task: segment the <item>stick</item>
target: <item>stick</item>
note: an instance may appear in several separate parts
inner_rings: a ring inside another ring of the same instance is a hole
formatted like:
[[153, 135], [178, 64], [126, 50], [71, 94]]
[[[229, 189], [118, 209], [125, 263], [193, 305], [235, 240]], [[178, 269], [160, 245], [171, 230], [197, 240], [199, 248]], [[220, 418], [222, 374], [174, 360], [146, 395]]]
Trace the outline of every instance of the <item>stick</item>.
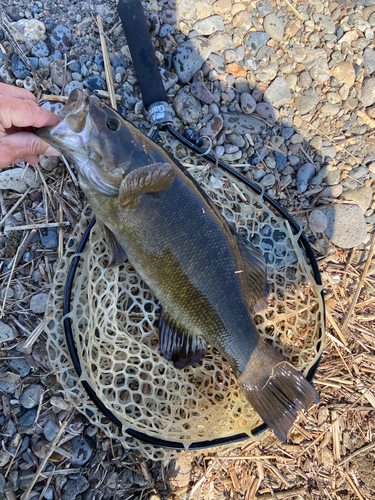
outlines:
[[339, 147], [340, 149], [344, 151], [350, 156], [358, 163], [361, 163], [361, 161], [357, 158], [350, 152], [345, 148], [338, 143], [324, 132], [320, 130], [311, 124], [307, 122], [307, 125], [312, 128], [320, 134], [322, 135], [332, 142], [332, 143], [335, 147]]
[[342, 325], [343, 328], [346, 328], [352, 314], [362, 288], [363, 283], [366, 278], [366, 275], [370, 265], [375, 248], [375, 231], [372, 236], [372, 240], [367, 260], [365, 265], [360, 279], [352, 301], [346, 315]]
[[40, 229], [54, 227], [69, 226], [71, 222], [65, 221], [67, 222], [47, 223], [34, 224], [22, 226], [16, 226], [7, 228], [7, 233], [11, 231], [19, 231], [33, 229]]
[[255, 498], [258, 498], [262, 500], [273, 500], [276, 498], [281, 500], [286, 499], [297, 496], [304, 496], [306, 492], [306, 488], [302, 487], [303, 488], [294, 488], [287, 490], [279, 491], [275, 491], [273, 495], [269, 493], [264, 494], [257, 497]]
[[72, 408], [66, 417], [57, 434], [52, 442], [48, 448], [45, 455], [39, 464], [38, 468], [28, 486], [22, 496], [20, 500], [26, 500], [33, 488], [39, 477], [49, 458], [53, 452], [56, 447], [70, 420], [76, 408]]
[[302, 17], [289, 1], [290, 0], [284, 0], [287, 5], [293, 12], [298, 18], [299, 20], [303, 22], [305, 20]]
[[375, 441], [357, 450], [350, 455], [344, 458], [339, 464], [340, 466], [351, 460], [358, 455], [368, 451], [375, 447]]
[[29, 193], [31, 189], [32, 188], [28, 188], [27, 190], [19, 199], [15, 204], [7, 213], [0, 222], [0, 226], [2, 226], [8, 217], [13, 213], [26, 197]]
[[352, 480], [347, 472], [345, 470], [345, 474], [347, 479], [349, 483], [360, 500], [365, 500], [364, 498], [359, 491], [357, 487]]
[[100, 38], [103, 55], [105, 70], [108, 89], [111, 105], [117, 111], [117, 106], [112, 77], [111, 69], [105, 39], [102, 22], [99, 14], [97, 17], [97, 22], [99, 29]]

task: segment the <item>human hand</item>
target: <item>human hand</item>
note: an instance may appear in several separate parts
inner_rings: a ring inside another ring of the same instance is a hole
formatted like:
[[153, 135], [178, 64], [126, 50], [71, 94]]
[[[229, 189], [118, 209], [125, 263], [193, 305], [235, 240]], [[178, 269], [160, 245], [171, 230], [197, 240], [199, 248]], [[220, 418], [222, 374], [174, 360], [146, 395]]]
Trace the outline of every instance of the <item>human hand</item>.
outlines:
[[20, 162], [22, 157], [29, 163], [36, 164], [39, 160], [37, 155], [60, 156], [60, 153], [32, 132], [33, 127], [55, 126], [59, 121], [56, 115], [38, 106], [35, 97], [27, 90], [2, 83], [0, 83], [0, 170], [8, 166], [14, 162]]

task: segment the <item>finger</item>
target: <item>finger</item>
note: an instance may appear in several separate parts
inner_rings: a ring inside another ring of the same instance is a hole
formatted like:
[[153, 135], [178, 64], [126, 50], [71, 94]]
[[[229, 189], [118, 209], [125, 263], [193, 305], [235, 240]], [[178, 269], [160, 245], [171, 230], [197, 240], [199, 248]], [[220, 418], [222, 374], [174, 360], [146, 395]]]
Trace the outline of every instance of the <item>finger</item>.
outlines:
[[37, 156], [31, 155], [33, 156], [25, 156], [24, 160], [28, 163], [32, 165], [35, 165], [39, 163], [39, 157]]
[[60, 156], [60, 153], [53, 148], [46, 142], [34, 134], [26, 132], [15, 133], [4, 138], [0, 142], [0, 149], [2, 154], [0, 161], [0, 169], [8, 166], [17, 159], [21, 157], [25, 158], [30, 156], [34, 157], [38, 155], [56, 156]]
[[21, 88], [9, 85], [2, 83], [0, 83], [0, 95], [5, 96], [11, 98], [23, 99], [27, 99], [36, 102], [36, 99], [34, 95], [30, 92], [23, 88]]
[[0, 124], [4, 129], [8, 129], [13, 126], [20, 127], [35, 127], [37, 128], [49, 126], [56, 126], [59, 122], [57, 116], [43, 108], [39, 107], [34, 101], [27, 99], [20, 99], [10, 98], [0, 95]]

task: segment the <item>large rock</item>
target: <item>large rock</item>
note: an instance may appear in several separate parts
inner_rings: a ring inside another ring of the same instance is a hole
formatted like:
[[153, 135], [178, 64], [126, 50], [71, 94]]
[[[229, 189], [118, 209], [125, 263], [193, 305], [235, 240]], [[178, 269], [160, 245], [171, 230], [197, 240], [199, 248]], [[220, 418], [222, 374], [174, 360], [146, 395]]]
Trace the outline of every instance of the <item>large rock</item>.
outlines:
[[351, 201], [356, 204], [360, 207], [364, 214], [371, 204], [373, 193], [371, 187], [364, 187], [359, 189], [349, 189], [341, 194], [341, 198], [346, 200]]
[[253, 116], [239, 113], [223, 113], [224, 128], [231, 128], [234, 133], [243, 134], [247, 133], [254, 134], [259, 134], [266, 129], [266, 125], [261, 121], [254, 117]]
[[273, 107], [278, 108], [290, 101], [292, 97], [291, 92], [288, 85], [286, 81], [283, 77], [276, 77], [274, 81], [268, 87], [264, 94], [264, 101], [272, 105]]
[[201, 67], [211, 54], [211, 45], [210, 41], [202, 37], [196, 37], [181, 44], [174, 53], [173, 61], [174, 67], [179, 79], [183, 83], [188, 83]]
[[199, 102], [196, 98], [182, 90], [177, 94], [173, 104], [174, 109], [179, 117], [182, 119], [185, 124], [190, 124], [198, 122], [201, 116], [201, 106]]
[[11, 32], [14, 38], [17, 42], [22, 43], [29, 42], [34, 44], [40, 40], [45, 40], [46, 36], [45, 33], [46, 29], [44, 24], [42, 22], [35, 19], [22, 19], [18, 21], [10, 24]]
[[21, 180], [24, 169], [20, 168], [14, 168], [12, 169], [0, 172], [0, 189], [7, 189], [17, 191], [18, 193], [22, 193], [26, 192], [29, 187], [35, 188], [39, 186], [40, 182], [35, 173], [33, 169], [29, 168]]
[[366, 238], [367, 234], [365, 219], [361, 209], [357, 204], [339, 204], [322, 210], [327, 218], [327, 227], [324, 232], [331, 241], [339, 247], [349, 249], [361, 245]]

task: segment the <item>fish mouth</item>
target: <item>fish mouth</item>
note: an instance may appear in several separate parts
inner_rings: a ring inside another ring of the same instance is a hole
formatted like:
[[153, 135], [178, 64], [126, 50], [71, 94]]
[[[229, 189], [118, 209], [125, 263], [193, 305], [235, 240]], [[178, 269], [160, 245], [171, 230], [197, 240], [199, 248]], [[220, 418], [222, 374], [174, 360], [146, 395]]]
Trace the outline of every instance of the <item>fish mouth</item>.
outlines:
[[58, 118], [60, 119], [60, 123], [53, 127], [46, 127], [34, 130], [34, 133], [50, 144], [63, 154], [69, 158], [72, 152], [76, 153], [84, 154], [87, 148], [81, 148], [88, 139], [88, 135], [84, 130], [89, 119], [90, 99], [86, 91], [75, 89], [70, 95], [63, 109], [58, 114]]

